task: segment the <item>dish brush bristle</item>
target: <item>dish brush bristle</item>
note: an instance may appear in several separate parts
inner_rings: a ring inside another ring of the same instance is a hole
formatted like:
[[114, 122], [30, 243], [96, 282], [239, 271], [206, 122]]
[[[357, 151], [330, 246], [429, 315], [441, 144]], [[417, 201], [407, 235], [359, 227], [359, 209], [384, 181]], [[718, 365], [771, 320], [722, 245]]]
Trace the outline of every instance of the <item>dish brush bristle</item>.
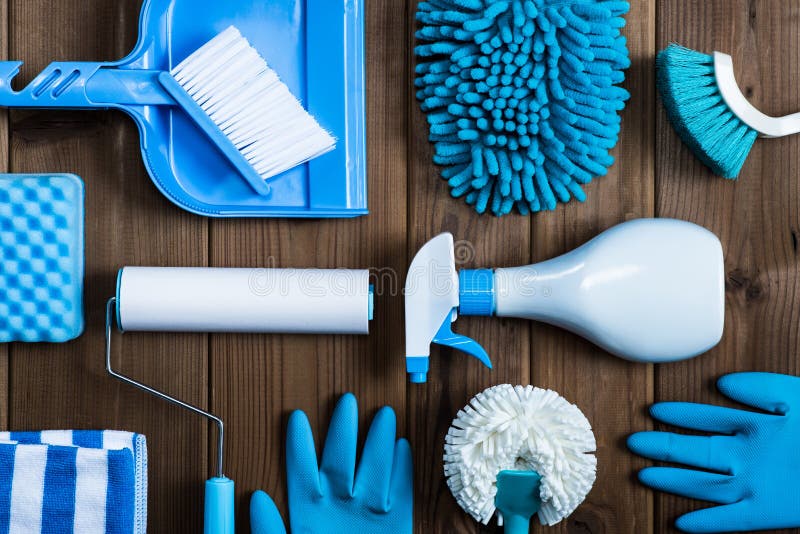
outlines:
[[758, 132], [748, 126], [736, 116], [723, 99], [716, 80], [713, 56], [672, 44], [657, 55], [657, 85], [669, 118], [679, 136], [695, 155], [717, 175], [732, 179], [738, 176], [758, 136]]
[[337, 142], [305, 109], [258, 52], [232, 25], [171, 70], [171, 75], [232, 143], [251, 166], [265, 180], [332, 150]]
[[497, 476], [503, 470], [537, 471], [542, 477], [540, 493], [542, 505], [538, 513], [541, 524], [554, 525], [572, 513], [585, 498], [592, 487], [596, 476], [595, 439], [589, 422], [578, 408], [553, 391], [527, 386], [513, 386], [506, 384], [489, 388], [472, 399], [469, 405], [458, 413], [446, 437], [444, 467], [448, 485], [460, 506], [477, 520], [487, 525], [496, 510]]

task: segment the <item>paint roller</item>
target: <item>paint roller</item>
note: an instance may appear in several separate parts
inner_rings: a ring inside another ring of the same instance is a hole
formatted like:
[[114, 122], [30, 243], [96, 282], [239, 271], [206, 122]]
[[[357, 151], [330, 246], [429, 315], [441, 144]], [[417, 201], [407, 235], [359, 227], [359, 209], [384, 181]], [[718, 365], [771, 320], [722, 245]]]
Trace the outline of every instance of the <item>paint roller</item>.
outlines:
[[198, 407], [182, 401], [115, 371], [111, 363], [111, 347], [112, 327], [115, 319], [120, 331], [275, 333], [302, 334], [367, 334], [373, 311], [373, 289], [369, 283], [369, 270], [207, 268], [144, 267], [125, 267], [119, 271], [115, 297], [108, 299], [106, 311], [106, 369], [113, 377], [210, 420], [218, 426], [218, 439], [216, 475], [206, 482], [205, 495], [204, 530], [206, 534], [234, 534], [234, 482], [225, 476], [223, 467], [224, 423], [220, 418]]

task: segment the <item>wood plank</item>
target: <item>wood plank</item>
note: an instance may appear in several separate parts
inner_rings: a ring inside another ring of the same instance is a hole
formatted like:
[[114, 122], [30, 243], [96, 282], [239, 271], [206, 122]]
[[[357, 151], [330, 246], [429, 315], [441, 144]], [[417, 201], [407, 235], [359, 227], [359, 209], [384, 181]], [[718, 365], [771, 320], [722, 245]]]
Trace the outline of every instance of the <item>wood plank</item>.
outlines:
[[[8, 411], [11, 394], [9, 387], [8, 367], [9, 347], [6, 343], [0, 346], [0, 429], [8, 430]], [[0, 109], [0, 172], [8, 172], [9, 154], [8, 121], [8, 112], [4, 109]], [[1, 0], [0, 5], [0, 27], [5, 29], [0, 39], [0, 58], [8, 58], [9, 27], [8, 12], [8, 0]]]
[[[461, 317], [454, 325], [455, 330], [480, 342], [492, 358], [494, 370], [487, 370], [478, 361], [460, 352], [433, 345], [431, 349], [431, 366], [427, 385], [409, 385], [408, 395], [411, 441], [414, 451], [416, 483], [415, 504], [415, 528], [418, 533], [462, 533], [495, 531], [494, 527], [482, 527], [458, 506], [446, 484], [442, 460], [445, 435], [458, 411], [474, 396], [492, 385], [507, 383], [526, 385], [530, 379], [530, 326], [526, 322], [484, 318]], [[456, 242], [457, 269], [520, 265], [528, 262], [531, 250], [529, 220], [516, 214], [499, 219], [491, 215], [480, 216], [462, 200], [451, 198], [448, 185], [439, 175], [440, 170], [432, 163], [433, 147], [428, 141], [428, 125], [417, 103], [412, 99], [409, 139], [409, 205], [408, 254], [411, 259], [425, 242], [442, 232], [451, 232]], [[412, 47], [408, 46], [409, 70], [412, 80], [416, 63]], [[412, 30], [418, 26], [414, 19], [417, 1], [411, 0], [409, 16]]]
[[[652, 498], [646, 490], [634, 482], [632, 472], [645, 464], [627, 452], [623, 442], [629, 434], [648, 427], [643, 408], [653, 399], [653, 366], [621, 361], [575, 335], [545, 325], [535, 324], [532, 332], [531, 365], [532, 381], [537, 386], [553, 389], [580, 408], [592, 423], [597, 442], [598, 473], [595, 485], [584, 504], [571, 516], [554, 528], [537, 526], [534, 532], [610, 532], [643, 533], [652, 531]], [[652, 61], [655, 44], [655, 5], [651, 2], [632, 2], [625, 32], [627, 37], [632, 63], [624, 85], [632, 96], [624, 113], [620, 142], [615, 151], [617, 162], [606, 177], [600, 177], [586, 188], [588, 198], [585, 204], [572, 203], [553, 213], [538, 214], [532, 221], [533, 235], [532, 260], [542, 261], [570, 251], [608, 228], [626, 220], [654, 216], [654, 79]]]
[[[86, 333], [77, 341], [62, 345], [15, 345], [12, 351], [10, 380], [14, 398], [9, 419], [12, 429], [109, 428], [140, 432], [148, 436], [150, 473], [149, 526], [152, 532], [200, 531], [203, 481], [207, 476], [207, 424], [195, 416], [107, 377], [103, 364], [105, 299], [114, 293], [116, 269], [124, 265], [205, 265], [207, 261], [207, 223], [176, 208], [160, 195], [149, 179], [141, 162], [137, 128], [121, 113], [36, 111], [11, 113], [11, 170], [17, 172], [73, 172], [83, 177], [86, 184], [86, 272], [85, 289]], [[52, 60], [109, 60], [121, 57], [134, 46], [140, 2], [108, 0], [14, 0], [11, 4], [11, 57], [28, 60], [27, 79]], [[203, 336], [129, 334], [115, 347], [115, 364], [131, 375], [200, 406], [207, 404], [207, 339]]]
[[303, 409], [308, 414], [318, 444], [322, 444], [332, 410], [340, 395], [351, 390], [359, 401], [362, 436], [376, 410], [387, 403], [397, 410], [399, 434], [406, 436], [405, 383], [403, 368], [403, 300], [398, 288], [398, 273], [403, 273], [407, 264], [405, 234], [406, 224], [406, 150], [408, 97], [404, 54], [397, 52], [407, 50], [405, 19], [405, 3], [392, 0], [366, 2], [368, 155], [369, 197], [370, 215], [354, 220], [214, 221], [212, 225], [212, 265], [311, 268], [374, 268], [376, 309], [369, 336], [212, 336], [212, 404], [223, 416], [230, 431], [227, 449], [228, 474], [237, 482], [237, 526], [248, 532], [248, 501], [253, 490], [261, 488], [270, 493], [286, 515], [284, 447], [287, 416], [292, 410]]
[[[798, 374], [798, 241], [800, 194], [794, 180], [800, 155], [797, 138], [758, 141], [738, 184], [715, 178], [683, 147], [654, 99], [652, 60], [655, 49], [675, 40], [698, 50], [733, 52], [740, 83], [755, 104], [774, 115], [800, 110], [800, 95], [790, 90], [800, 68], [800, 4], [765, 0], [666, 0], [634, 3], [626, 31], [634, 61], [626, 85], [634, 95], [625, 116], [614, 171], [588, 188], [588, 202], [528, 218], [479, 216], [450, 196], [433, 165], [424, 119], [410, 95], [415, 0], [368, 2], [370, 216], [354, 221], [207, 221], [179, 211], [157, 194], [142, 167], [136, 130], [127, 117], [114, 113], [12, 112], [9, 135], [5, 113], [0, 114], [0, 166], [18, 172], [77, 172], [87, 183], [87, 332], [79, 341], [61, 346], [12, 346], [10, 377], [5, 348], [0, 349], [0, 428], [121, 428], [143, 432], [150, 438], [150, 530], [157, 532], [198, 532], [201, 521], [202, 481], [210, 474], [215, 435], [201, 420], [107, 379], [101, 362], [103, 303], [113, 290], [116, 267], [143, 264], [375, 268], [379, 277], [376, 316], [370, 337], [128, 335], [115, 348], [115, 360], [132, 375], [204, 406], [209, 401], [228, 422], [227, 474], [237, 481], [239, 528], [247, 531], [247, 498], [256, 487], [270, 491], [285, 511], [284, 433], [287, 414], [296, 407], [307, 410], [320, 442], [334, 403], [342, 391], [353, 390], [359, 398], [364, 426], [380, 404], [392, 403], [412, 444], [416, 465], [416, 532], [493, 532], [498, 529], [479, 527], [458, 508], [443, 480], [441, 459], [444, 436], [454, 415], [474, 394], [495, 383], [530, 383], [555, 389], [585, 410], [598, 435], [600, 470], [596, 487], [575, 515], [551, 531], [676, 532], [671, 525], [677, 515], [706, 504], [655, 494], [633, 482], [633, 471], [650, 463], [634, 458], [624, 449], [624, 437], [651, 424], [643, 409], [655, 398], [730, 404], [713, 389], [713, 380], [730, 371], [758, 369]], [[548, 258], [571, 249], [621, 220], [654, 214], [691, 220], [710, 228], [723, 239], [728, 277], [726, 334], [719, 348], [695, 360], [653, 369], [616, 360], [569, 333], [520, 321], [461, 318], [455, 328], [485, 344], [496, 365], [491, 373], [458, 352], [434, 348], [429, 385], [406, 387], [403, 369], [402, 284], [409, 259], [426, 240], [442, 231], [452, 231], [466, 256], [460, 267], [517, 265]], [[134, 45], [139, 2], [14, 0], [0, 3], [0, 24], [10, 29], [0, 40], [0, 55], [27, 60], [24, 81], [53, 59], [115, 59]]]
[[[662, 111], [658, 112], [657, 178], [657, 210], [659, 215], [687, 219], [707, 227], [721, 237], [726, 256], [726, 323], [723, 341], [717, 348], [695, 360], [659, 368], [655, 379], [658, 400], [678, 400], [733, 405], [713, 388], [716, 378], [729, 372], [758, 370], [796, 374], [800, 371], [797, 357], [800, 341], [797, 324], [800, 281], [798, 276], [797, 237], [800, 226], [800, 193], [796, 178], [800, 164], [800, 144], [797, 137], [757, 142], [738, 181], [728, 181], [712, 175], [679, 141]], [[796, 2], [772, 2], [768, 0], [711, 0], [704, 2], [685, 0], [661, 0], [659, 7], [659, 48], [673, 41], [700, 51], [720, 50], [733, 55], [738, 83], [753, 104], [771, 116], [800, 110], [800, 93], [793, 89], [800, 74], [799, 37], [800, 5]], [[656, 524], [659, 532], [677, 532], [671, 525], [676, 516], [708, 504], [659, 495]]]

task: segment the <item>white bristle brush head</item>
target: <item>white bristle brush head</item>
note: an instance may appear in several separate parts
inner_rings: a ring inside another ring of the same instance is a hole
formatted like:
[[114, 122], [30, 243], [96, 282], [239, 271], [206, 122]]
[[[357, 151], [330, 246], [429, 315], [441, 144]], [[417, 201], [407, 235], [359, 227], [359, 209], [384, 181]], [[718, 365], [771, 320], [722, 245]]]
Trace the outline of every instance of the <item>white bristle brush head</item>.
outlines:
[[258, 174], [265, 180], [335, 149], [336, 140], [303, 107], [299, 101], [260, 55], [235, 27], [230, 26], [170, 71], [172, 76], [234, 145]]
[[595, 438], [588, 420], [578, 408], [553, 391], [527, 386], [513, 386], [506, 384], [492, 387], [474, 397], [467, 406], [458, 413], [446, 437], [444, 467], [448, 486], [461, 507], [478, 521], [487, 524], [496, 512], [497, 475], [504, 470], [535, 471], [542, 476], [540, 494], [542, 504], [538, 514], [541, 524], [554, 525], [572, 513], [583, 501], [593, 486], [596, 476]]

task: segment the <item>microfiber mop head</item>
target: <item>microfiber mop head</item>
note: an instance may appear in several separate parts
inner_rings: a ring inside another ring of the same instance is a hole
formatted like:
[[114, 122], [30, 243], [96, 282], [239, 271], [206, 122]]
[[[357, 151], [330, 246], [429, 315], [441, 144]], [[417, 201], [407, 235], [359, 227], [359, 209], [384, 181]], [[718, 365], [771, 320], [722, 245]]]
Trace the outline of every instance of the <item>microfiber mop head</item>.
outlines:
[[669, 118], [679, 136], [695, 155], [717, 175], [729, 178], [737, 177], [758, 136], [758, 132], [748, 126], [735, 115], [723, 99], [716, 80], [713, 56], [672, 44], [657, 55], [657, 85]]
[[592, 453], [596, 447], [595, 439], [589, 422], [580, 410], [553, 391], [505, 384], [489, 388], [475, 397], [455, 418], [446, 438], [444, 461], [448, 485], [460, 506], [477, 520], [487, 524], [494, 514], [497, 475], [504, 470], [534, 471], [542, 476], [540, 494], [542, 505], [538, 513], [541, 524], [554, 525], [572, 513], [588, 494], [596, 478], [596, 458]]
[[555, 209], [558, 201], [586, 200], [581, 186], [604, 174], [614, 161], [609, 152], [617, 142], [620, 129], [620, 114], [630, 94], [616, 85], [624, 80], [624, 70], [630, 66], [626, 40], [620, 33], [629, 5], [625, 0], [424, 0], [419, 3], [417, 17], [422, 26], [416, 34], [421, 44], [414, 49], [421, 62], [416, 67], [417, 96], [430, 124], [430, 140], [435, 146], [434, 163], [443, 166], [442, 177], [448, 181], [453, 197], [463, 197], [482, 214], [488, 207], [496, 215], [508, 214], [515, 206], [521, 214]]

